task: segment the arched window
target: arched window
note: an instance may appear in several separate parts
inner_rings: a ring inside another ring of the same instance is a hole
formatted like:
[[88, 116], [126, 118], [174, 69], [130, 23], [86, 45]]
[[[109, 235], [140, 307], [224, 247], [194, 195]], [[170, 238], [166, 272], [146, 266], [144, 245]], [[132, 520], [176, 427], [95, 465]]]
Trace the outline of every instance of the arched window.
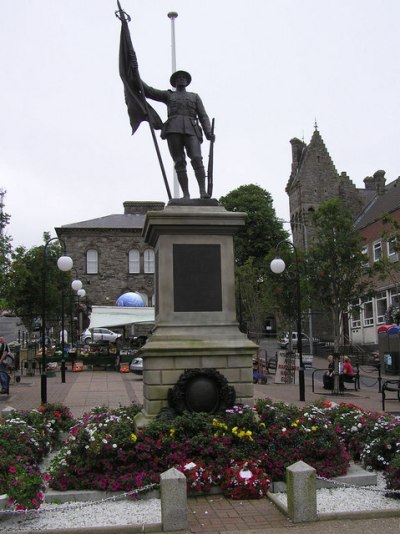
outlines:
[[144, 254], [144, 272], [147, 273], [154, 273], [155, 269], [155, 265], [154, 252], [152, 249], [145, 249]]
[[97, 250], [93, 249], [88, 249], [86, 255], [86, 270], [87, 274], [97, 274], [98, 272], [98, 254]]
[[140, 273], [140, 255], [139, 250], [135, 249], [131, 249], [130, 251], [129, 249], [128, 268], [128, 272], [131, 273]]

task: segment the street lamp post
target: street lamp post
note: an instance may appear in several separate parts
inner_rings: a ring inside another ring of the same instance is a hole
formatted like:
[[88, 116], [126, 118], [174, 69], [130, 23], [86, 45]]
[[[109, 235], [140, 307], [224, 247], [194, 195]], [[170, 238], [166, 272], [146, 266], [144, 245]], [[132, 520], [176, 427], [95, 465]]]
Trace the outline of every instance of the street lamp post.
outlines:
[[[75, 292], [77, 296], [77, 304], [78, 302], [77, 309], [78, 321], [77, 330], [79, 331], [79, 319], [80, 315], [79, 304], [79, 299], [80, 297], [85, 295], [86, 291], [83, 289], [83, 285], [81, 281], [78, 277], [78, 272], [76, 268], [72, 268], [75, 272], [75, 278], [71, 283], [71, 287]], [[77, 334], [77, 342], [79, 339], [79, 333], [78, 331]]]
[[[300, 401], [305, 401], [305, 382], [303, 358], [302, 332], [301, 321], [301, 298], [300, 275], [299, 264], [297, 250], [294, 244], [289, 241], [281, 241], [277, 247], [277, 252], [280, 246], [280, 245], [284, 243], [292, 247], [295, 254], [296, 272], [296, 296], [297, 304], [296, 302], [297, 312], [297, 351], [299, 355], [299, 391]], [[270, 267], [275, 274], [280, 274], [285, 270], [286, 266], [282, 258], [278, 257], [271, 261]]]
[[70, 271], [73, 265], [73, 261], [70, 257], [66, 255], [66, 249], [65, 242], [58, 238], [51, 238], [45, 243], [43, 251], [42, 283], [42, 351], [42, 358], [41, 381], [41, 401], [44, 405], [47, 401], [47, 381], [46, 358], [46, 287], [47, 265], [47, 247], [52, 241], [57, 240], [62, 244], [63, 250], [63, 255], [58, 258], [57, 263], [58, 269], [64, 272]]

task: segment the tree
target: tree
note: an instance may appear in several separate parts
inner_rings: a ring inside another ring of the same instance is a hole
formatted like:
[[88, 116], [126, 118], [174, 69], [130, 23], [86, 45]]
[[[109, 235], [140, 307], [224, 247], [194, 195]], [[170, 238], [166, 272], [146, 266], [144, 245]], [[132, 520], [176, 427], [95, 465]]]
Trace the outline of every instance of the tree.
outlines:
[[267, 283], [269, 264], [265, 263], [265, 258], [271, 250], [275, 250], [278, 243], [289, 236], [283, 228], [282, 223], [276, 216], [271, 196], [267, 191], [256, 185], [251, 184], [241, 186], [220, 199], [220, 203], [229, 211], [243, 212], [247, 213], [245, 225], [234, 238], [234, 244], [237, 304], [239, 321], [243, 328], [245, 324], [257, 341], [264, 330], [266, 317], [270, 311], [270, 303], [267, 297]]
[[311, 294], [315, 301], [331, 313], [334, 337], [334, 351], [339, 352], [339, 346], [343, 343], [343, 318], [355, 305], [362, 297], [367, 295], [371, 287], [370, 273], [366, 266], [366, 258], [361, 249], [361, 234], [354, 228], [352, 212], [338, 199], [332, 199], [321, 205], [314, 215], [313, 222], [313, 236], [308, 252], [308, 276]]
[[244, 226], [234, 238], [235, 252], [235, 260], [237, 265], [244, 265], [249, 258], [254, 258], [254, 264], [257, 268], [262, 263], [264, 258], [268, 253], [272, 249], [281, 241], [288, 238], [287, 232], [283, 229], [282, 222], [277, 218], [270, 193], [258, 186], [253, 184], [241, 186], [220, 198], [219, 203], [229, 211], [243, 212], [247, 213], [246, 221]]
[[11, 241], [11, 237], [6, 234], [4, 230], [7, 224], [9, 224], [10, 216], [4, 212], [0, 212], [0, 308], [9, 308], [6, 301], [5, 302], [2, 289], [4, 286], [6, 277], [10, 267], [11, 263], [11, 254], [12, 250]]
[[[271, 271], [270, 266], [271, 262], [276, 256], [275, 252], [268, 255], [265, 260], [266, 264], [266, 271], [268, 275], [266, 282], [269, 303], [279, 323], [284, 331], [292, 332], [296, 330], [297, 314], [297, 269], [299, 273], [300, 292], [301, 296], [300, 309], [302, 310], [309, 305], [309, 298], [308, 281], [305, 275], [305, 267], [304, 254], [297, 249], [297, 256], [293, 249], [287, 243], [283, 243], [279, 250], [279, 257], [285, 262], [286, 268], [281, 274], [276, 274]], [[292, 349], [291, 335], [289, 337], [289, 349]]]
[[[60, 291], [66, 284], [70, 274], [61, 272], [57, 266], [57, 259], [63, 253], [59, 243], [53, 242], [48, 245], [46, 252], [46, 260], [44, 264], [44, 246], [33, 247], [28, 250], [22, 246], [15, 249], [11, 255], [11, 265], [6, 275], [2, 293], [4, 299], [8, 305], [23, 322], [27, 329], [31, 329], [33, 319], [40, 317], [42, 313], [42, 281], [44, 266], [46, 266], [45, 280], [46, 284], [46, 313], [48, 325], [57, 324], [61, 316], [61, 302]], [[48, 241], [49, 233], [44, 233], [44, 242]]]

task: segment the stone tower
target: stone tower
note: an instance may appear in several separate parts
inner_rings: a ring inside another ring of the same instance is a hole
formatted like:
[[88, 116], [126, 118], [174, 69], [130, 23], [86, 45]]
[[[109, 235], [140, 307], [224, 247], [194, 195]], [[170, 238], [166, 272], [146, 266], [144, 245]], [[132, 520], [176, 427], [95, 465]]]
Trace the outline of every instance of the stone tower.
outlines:
[[317, 127], [316, 126], [308, 146], [304, 141], [295, 138], [290, 141], [292, 148], [292, 167], [290, 177], [285, 190], [289, 196], [290, 216], [294, 244], [300, 248], [306, 249], [312, 235], [311, 219], [313, 214], [323, 202], [335, 198], [341, 198], [348, 205], [355, 215], [359, 213], [364, 204], [363, 196], [351, 181], [345, 172], [339, 175]]

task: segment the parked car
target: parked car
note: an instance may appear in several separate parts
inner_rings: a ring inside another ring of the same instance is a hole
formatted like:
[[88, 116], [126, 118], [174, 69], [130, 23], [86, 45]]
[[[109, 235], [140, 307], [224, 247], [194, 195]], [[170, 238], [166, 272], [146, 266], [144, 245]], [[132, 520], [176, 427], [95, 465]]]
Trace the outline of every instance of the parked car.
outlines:
[[[280, 342], [280, 347], [285, 349], [288, 348], [289, 342], [289, 333], [287, 332], [281, 337]], [[292, 339], [292, 346], [295, 350], [297, 346], [298, 337], [297, 332], [293, 332], [291, 333]], [[309, 344], [310, 343], [310, 339], [306, 334], [302, 333], [302, 339], [303, 343], [305, 343]]]
[[132, 360], [130, 364], [130, 371], [134, 373], [135, 374], [142, 375], [143, 373], [143, 358], [141, 357], [137, 357], [135, 356]]
[[[92, 328], [94, 329], [84, 331], [81, 336], [81, 341], [86, 344], [92, 342], [104, 341], [115, 342], [121, 337], [121, 334], [116, 333], [106, 328]], [[91, 334], [93, 330], [93, 335]]]

